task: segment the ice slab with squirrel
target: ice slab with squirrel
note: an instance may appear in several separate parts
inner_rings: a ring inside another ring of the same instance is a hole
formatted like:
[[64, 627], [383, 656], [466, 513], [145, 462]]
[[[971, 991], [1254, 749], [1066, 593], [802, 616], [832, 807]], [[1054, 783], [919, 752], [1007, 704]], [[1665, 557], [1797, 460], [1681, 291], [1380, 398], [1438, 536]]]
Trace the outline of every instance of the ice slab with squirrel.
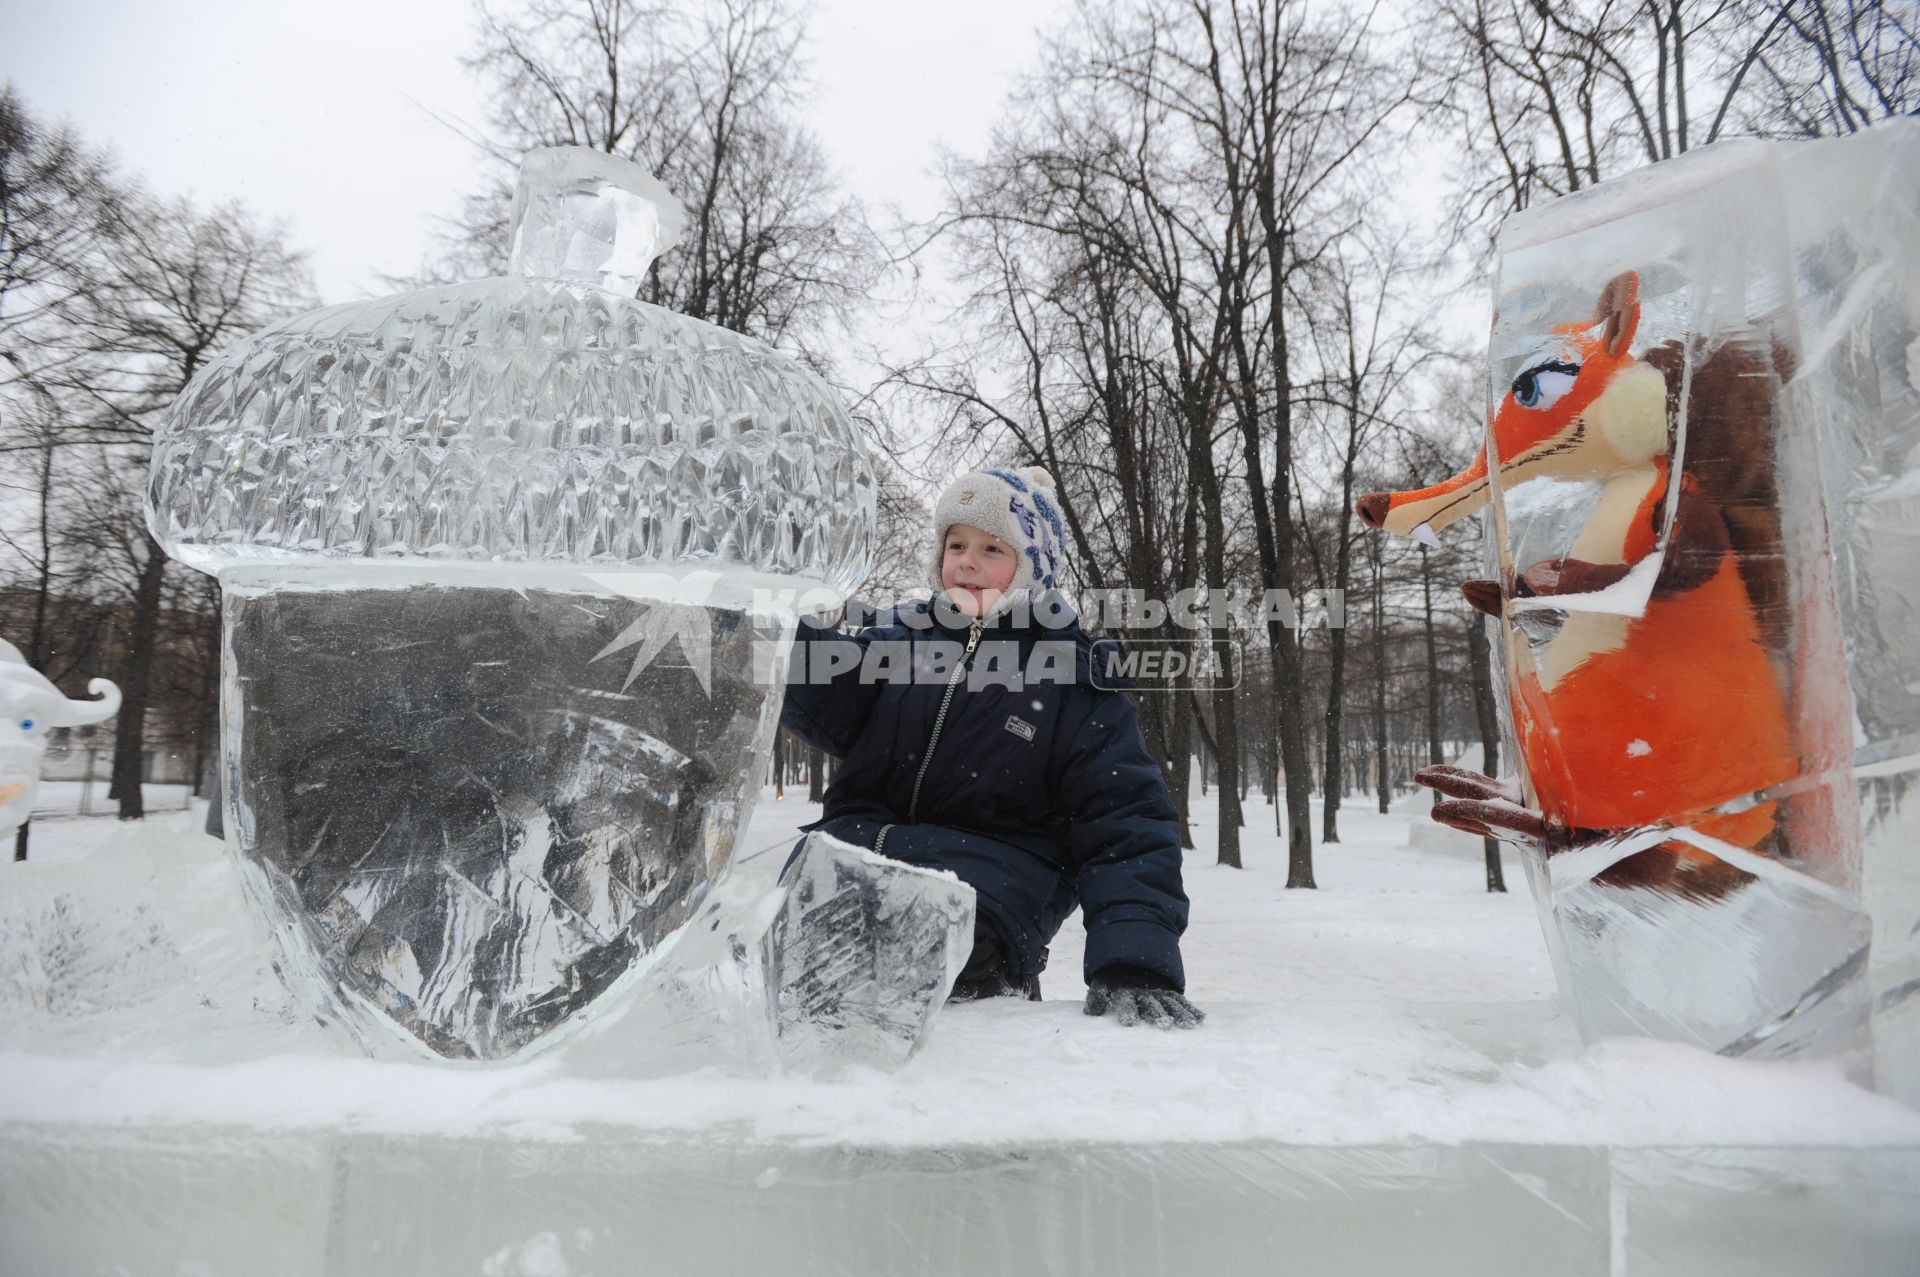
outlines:
[[[1501, 300], [1493, 340], [1496, 385], [1554, 323], [1590, 323], [1594, 298], [1619, 272], [1635, 272], [1641, 307], [1632, 349], [1646, 359], [1662, 344], [1686, 366], [1671, 437], [1674, 468], [1731, 491], [1734, 474], [1749, 485], [1723, 512], [1791, 733], [1788, 774], [1707, 814], [1708, 821], [1735, 823], [1743, 812], [1772, 813], [1765, 841], [1739, 846], [1694, 826], [1527, 864], [1564, 995], [1588, 1038], [1632, 1032], [1692, 1042], [1734, 1056], [1836, 1056], [1892, 1094], [1920, 1100], [1920, 861], [1912, 783], [1920, 767], [1920, 647], [1913, 642], [1916, 601], [1906, 586], [1920, 571], [1920, 125], [1903, 121], [1850, 138], [1787, 145], [1719, 144], [1512, 217], [1501, 233]], [[1551, 536], [1555, 515], [1525, 488], [1501, 502], [1513, 568], [1569, 551]], [[1564, 623], [1598, 624], [1620, 601], [1597, 596], [1521, 617], [1509, 642], [1544, 650]], [[1630, 858], [1676, 855], [1708, 871], [1651, 881]], [[1726, 734], [1742, 706], [1727, 706], [1726, 722], [1700, 721], [1694, 731]], [[1550, 740], [1560, 725], [1536, 720], [1528, 729]], [[1757, 750], [1758, 741], [1727, 738], [1727, 751]], [[1703, 498], [1682, 487], [1679, 506]]]

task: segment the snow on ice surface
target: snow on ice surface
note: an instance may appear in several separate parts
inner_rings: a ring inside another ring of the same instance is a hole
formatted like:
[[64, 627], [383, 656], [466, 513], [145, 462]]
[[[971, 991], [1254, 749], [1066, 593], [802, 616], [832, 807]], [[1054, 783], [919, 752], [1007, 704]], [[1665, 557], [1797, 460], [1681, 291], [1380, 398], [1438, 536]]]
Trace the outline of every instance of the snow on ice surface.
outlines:
[[[651, 1079], [581, 1075], [566, 1049], [521, 1065], [469, 1068], [365, 1060], [344, 1045], [336, 1055], [303, 1033], [294, 1052], [202, 1065], [123, 1054], [0, 1052], [0, 1122], [322, 1129], [576, 1142], [608, 1128], [665, 1137], [715, 1131], [758, 1140], [899, 1147], [1108, 1141], [1126, 1143], [1269, 1140], [1328, 1145], [1482, 1141], [1515, 1143], [1920, 1145], [1920, 1114], [1849, 1084], [1831, 1064], [1733, 1061], [1678, 1044], [1613, 1038], [1585, 1050], [1555, 1003], [1547, 955], [1525, 893], [1485, 894], [1479, 856], [1408, 849], [1406, 816], [1343, 810], [1344, 843], [1316, 849], [1317, 892], [1286, 891], [1283, 853], [1266, 806], [1252, 804], [1242, 872], [1212, 865], [1211, 801], [1200, 801], [1187, 875], [1194, 916], [1185, 943], [1191, 993], [1210, 1015], [1205, 1028], [1186, 1034], [1127, 1028], [1082, 1014], [1078, 922], [1056, 940], [1041, 1005], [1005, 1000], [948, 1007], [919, 1056], [898, 1075], [855, 1069], [827, 1081], [747, 1075], [716, 1068]], [[199, 816], [195, 811], [127, 829], [110, 820], [37, 823], [35, 849], [44, 862], [123, 853], [143, 839], [179, 838]], [[773, 877], [814, 805], [765, 795], [741, 843], [740, 873]], [[0, 888], [38, 863], [0, 868]]]

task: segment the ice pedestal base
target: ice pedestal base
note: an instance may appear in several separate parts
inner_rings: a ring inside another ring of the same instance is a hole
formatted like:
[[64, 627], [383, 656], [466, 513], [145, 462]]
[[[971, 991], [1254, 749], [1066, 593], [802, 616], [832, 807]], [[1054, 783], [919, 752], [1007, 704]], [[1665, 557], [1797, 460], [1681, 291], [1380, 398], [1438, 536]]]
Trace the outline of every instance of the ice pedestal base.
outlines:
[[0, 1270], [12, 1273], [352, 1275], [387, 1273], [523, 1276], [631, 1271], [944, 1274], [1233, 1272], [1487, 1274], [1875, 1274], [1907, 1273], [1920, 1251], [1920, 1149], [1650, 1147], [1501, 1144], [1326, 1147], [1273, 1142], [888, 1148], [761, 1142], [731, 1136], [668, 1140], [605, 1132], [578, 1143], [209, 1129], [15, 1128], [0, 1133]]
[[[789, 825], [759, 836], [695, 918], [648, 997], [622, 1000], [538, 1059], [483, 1067], [369, 1059], [341, 1035], [295, 1017], [255, 944], [226, 929], [247, 919], [233, 874], [197, 838], [154, 831], [79, 862], [16, 865], [0, 891], [0, 1274], [538, 1274], [711, 1271], [940, 1273], [1395, 1272], [1501, 1274], [1896, 1273], [1920, 1247], [1920, 1113], [1847, 1082], [1835, 1064], [1731, 1059], [1678, 1043], [1614, 1039], [1583, 1048], [1568, 1015], [1548, 1000], [1457, 1001], [1462, 982], [1351, 980], [1336, 995], [1324, 968], [1258, 986], [1271, 1001], [1209, 999], [1202, 1031], [1158, 1033], [1085, 1016], [1064, 973], [1079, 965], [1064, 936], [1043, 1003], [1001, 998], [950, 1006], [903, 1069], [880, 1057], [808, 1074], [780, 1073], [767, 1024], [759, 941], [785, 897], [772, 889], [795, 837]], [[1314, 943], [1388, 970], [1440, 965], [1431, 938], [1369, 908], [1362, 942], [1334, 930]], [[1474, 851], [1455, 908], [1497, 925]], [[1217, 964], [1199, 987], [1232, 987]]]
[[569, 1052], [511, 1068], [469, 1069], [293, 1055], [214, 1065], [0, 1054], [0, 1273], [540, 1276], [638, 1272], [1130, 1274], [1222, 1272], [1623, 1275], [1904, 1273], [1920, 1250], [1920, 1114], [1846, 1083], [1834, 1066], [1729, 1061], [1681, 1044], [1617, 1041], [1582, 1050], [1567, 1018], [1549, 1003], [1216, 1003], [1197, 1034], [1146, 1033], [1088, 1018], [1075, 1003], [999, 1001], [948, 1007], [924, 1050], [900, 1073], [856, 1069], [836, 1081], [696, 1072], [651, 1079], [580, 1075]]

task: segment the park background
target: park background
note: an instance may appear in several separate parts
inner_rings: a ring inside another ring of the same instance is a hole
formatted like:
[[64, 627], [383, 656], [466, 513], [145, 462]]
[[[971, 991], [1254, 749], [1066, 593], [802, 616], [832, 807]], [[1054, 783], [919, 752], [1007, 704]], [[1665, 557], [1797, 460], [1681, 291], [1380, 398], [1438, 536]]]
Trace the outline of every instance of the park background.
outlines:
[[[8, 7], [0, 78], [0, 632], [71, 694], [106, 676], [126, 694], [114, 724], [57, 734], [39, 815], [15, 846], [22, 858], [55, 816], [185, 811], [208, 793], [217, 746], [219, 595], [213, 580], [169, 562], [147, 533], [141, 507], [151, 431], [196, 368], [259, 325], [303, 308], [501, 271], [512, 166], [526, 148], [570, 142], [613, 151], [659, 174], [690, 210], [689, 234], [657, 264], [642, 295], [802, 357], [841, 390], [868, 435], [880, 481], [878, 563], [861, 593], [883, 603], [921, 589], [930, 496], [963, 464], [1044, 464], [1057, 478], [1071, 533], [1069, 588], [1131, 588], [1165, 600], [1192, 586], [1344, 592], [1346, 625], [1225, 627], [1208, 635], [1236, 676], [1216, 688], [1140, 695], [1141, 720], [1202, 859], [1314, 887], [1327, 852], [1406, 800], [1413, 770], [1473, 748], [1498, 771], [1499, 731], [1484, 630], [1453, 588], [1481, 559], [1472, 528], [1437, 549], [1368, 535], [1351, 514], [1356, 493], [1428, 483], [1465, 463], [1481, 416], [1493, 237], [1506, 214], [1726, 138], [1839, 136], [1920, 108], [1920, 26], [1914, 5], [1784, 1], [1210, 0], [872, 5], [853, 0], [548, 0], [309, 5], [81, 1]], [[782, 737], [769, 780], [818, 798], [832, 763]], [[1487, 843], [1478, 884], [1501, 885], [1498, 849]]]

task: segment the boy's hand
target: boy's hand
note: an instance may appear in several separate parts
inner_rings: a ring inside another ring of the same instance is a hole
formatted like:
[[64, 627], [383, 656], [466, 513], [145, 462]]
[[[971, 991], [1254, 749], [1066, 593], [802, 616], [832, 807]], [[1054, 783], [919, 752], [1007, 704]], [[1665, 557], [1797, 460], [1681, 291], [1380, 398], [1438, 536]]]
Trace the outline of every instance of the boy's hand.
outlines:
[[1112, 1011], [1121, 1025], [1150, 1024], [1163, 1029], [1198, 1027], [1205, 1017], [1204, 1013], [1160, 976], [1144, 969], [1121, 965], [1107, 967], [1096, 973], [1090, 982], [1085, 1007], [1085, 1014], [1099, 1016]]

